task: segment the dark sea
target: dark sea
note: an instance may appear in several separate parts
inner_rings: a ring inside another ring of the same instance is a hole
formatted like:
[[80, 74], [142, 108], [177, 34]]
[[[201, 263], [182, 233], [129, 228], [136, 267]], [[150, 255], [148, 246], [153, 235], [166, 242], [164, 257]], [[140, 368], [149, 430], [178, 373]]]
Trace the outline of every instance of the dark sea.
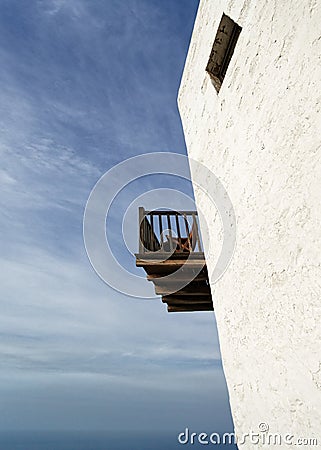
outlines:
[[0, 450], [167, 450], [190, 449], [206, 449], [227, 450], [237, 450], [236, 445], [202, 444], [196, 443], [180, 444], [177, 439], [177, 433], [169, 433], [163, 434], [131, 432], [115, 432], [111, 433], [103, 432], [33, 432], [2, 432], [0, 435]]

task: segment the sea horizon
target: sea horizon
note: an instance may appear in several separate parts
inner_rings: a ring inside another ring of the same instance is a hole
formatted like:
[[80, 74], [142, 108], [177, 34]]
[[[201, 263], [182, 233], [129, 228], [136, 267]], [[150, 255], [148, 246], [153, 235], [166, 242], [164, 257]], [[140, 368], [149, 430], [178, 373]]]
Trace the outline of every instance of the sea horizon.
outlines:
[[197, 442], [182, 444], [178, 443], [178, 436], [179, 432], [173, 431], [147, 431], [129, 430], [123, 431], [119, 430], [107, 431], [102, 430], [92, 431], [73, 430], [55, 431], [9, 430], [11, 431], [0, 431], [0, 450], [176, 450], [186, 448], [196, 449], [207, 448], [237, 450], [236, 445], [210, 444], [201, 444]]

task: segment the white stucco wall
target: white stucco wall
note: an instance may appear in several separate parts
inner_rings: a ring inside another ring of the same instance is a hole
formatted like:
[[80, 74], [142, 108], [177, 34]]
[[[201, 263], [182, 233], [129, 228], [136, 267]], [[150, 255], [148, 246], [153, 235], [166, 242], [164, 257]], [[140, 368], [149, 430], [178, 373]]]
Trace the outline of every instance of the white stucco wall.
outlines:
[[[319, 447], [307, 446], [303, 448], [321, 448], [321, 313], [320, 278], [321, 166], [320, 162], [321, 94], [321, 3], [316, 0], [201, 0], [182, 80], [178, 100], [189, 155], [205, 164], [221, 179], [234, 205], [237, 218], [237, 247], [231, 264], [221, 280], [212, 287], [224, 369], [230, 394], [231, 407], [237, 435], [257, 429], [260, 422], [269, 423], [270, 432], [291, 433], [297, 438], [319, 437]], [[223, 11], [243, 28], [220, 92], [216, 92], [205, 69]], [[219, 237], [217, 221], [205, 194], [195, 188], [197, 206], [208, 212], [211, 240]], [[253, 449], [274, 447], [247, 443], [239, 448]], [[207, 262], [211, 273], [216, 258], [210, 255]], [[290, 448], [284, 444], [280, 448]]]

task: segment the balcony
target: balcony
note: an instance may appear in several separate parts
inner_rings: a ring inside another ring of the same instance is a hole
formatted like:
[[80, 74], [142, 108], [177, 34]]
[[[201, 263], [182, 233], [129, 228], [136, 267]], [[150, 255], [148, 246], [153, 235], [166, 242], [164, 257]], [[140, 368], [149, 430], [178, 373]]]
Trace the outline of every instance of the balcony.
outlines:
[[147, 275], [147, 280], [154, 283], [156, 294], [162, 296], [162, 302], [167, 304], [167, 312], [208, 311], [213, 311], [213, 306], [205, 258], [199, 228], [198, 216], [196, 211], [146, 211], [142, 206], [139, 210], [139, 251], [136, 255], [136, 266], [143, 267]]

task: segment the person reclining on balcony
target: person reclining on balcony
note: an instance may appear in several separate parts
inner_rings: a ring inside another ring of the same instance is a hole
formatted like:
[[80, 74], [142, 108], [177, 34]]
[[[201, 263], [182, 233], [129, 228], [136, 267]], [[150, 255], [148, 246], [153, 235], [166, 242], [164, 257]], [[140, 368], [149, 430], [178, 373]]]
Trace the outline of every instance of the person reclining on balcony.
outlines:
[[170, 251], [171, 247], [170, 243], [172, 242], [172, 247], [177, 247], [173, 249], [176, 252], [190, 252], [194, 250], [196, 245], [196, 228], [195, 223], [194, 221], [192, 228], [192, 229], [189, 234], [188, 237], [180, 237], [182, 238], [166, 235], [167, 240], [168, 241], [164, 243], [164, 251]]

